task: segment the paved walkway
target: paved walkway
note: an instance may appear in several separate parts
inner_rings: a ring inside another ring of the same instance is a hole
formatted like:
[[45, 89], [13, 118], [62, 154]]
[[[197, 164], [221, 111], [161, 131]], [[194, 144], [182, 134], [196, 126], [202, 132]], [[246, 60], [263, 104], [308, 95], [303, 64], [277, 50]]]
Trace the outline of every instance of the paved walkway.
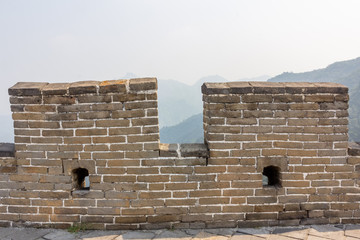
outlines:
[[70, 233], [66, 230], [46, 229], [24, 228], [0, 228], [0, 240], [71, 240], [75, 239], [92, 240], [118, 240], [135, 239], [144, 240], [148, 239], [169, 240], [196, 240], [200, 239], [211, 240], [296, 240], [323, 240], [328, 239], [345, 240], [360, 240], [360, 225], [314, 225], [312, 226], [303, 226], [294, 228], [286, 227], [258, 228], [239, 228], [203, 229], [165, 230], [129, 231], [86, 231], [75, 233]]

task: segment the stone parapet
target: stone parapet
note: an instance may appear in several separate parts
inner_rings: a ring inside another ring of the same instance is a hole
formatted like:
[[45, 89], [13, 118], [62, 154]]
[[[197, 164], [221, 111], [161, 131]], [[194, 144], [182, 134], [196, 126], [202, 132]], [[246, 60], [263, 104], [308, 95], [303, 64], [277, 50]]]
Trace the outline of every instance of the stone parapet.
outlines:
[[261, 226], [338, 223], [344, 224], [360, 222], [360, 203], [358, 182], [360, 165], [360, 151], [358, 145], [348, 144], [348, 89], [343, 85], [332, 83], [283, 83], [249, 82], [205, 83], [202, 87], [204, 106], [204, 134], [205, 144], [167, 144], [159, 142], [157, 99], [157, 81], [153, 78], [67, 83], [19, 83], [9, 89], [11, 108], [13, 113], [16, 153], [12, 150], [0, 152], [0, 226], [28, 226], [66, 228], [75, 224], [86, 224], [87, 228], [100, 229], [209, 228], [220, 227], [256, 227]]

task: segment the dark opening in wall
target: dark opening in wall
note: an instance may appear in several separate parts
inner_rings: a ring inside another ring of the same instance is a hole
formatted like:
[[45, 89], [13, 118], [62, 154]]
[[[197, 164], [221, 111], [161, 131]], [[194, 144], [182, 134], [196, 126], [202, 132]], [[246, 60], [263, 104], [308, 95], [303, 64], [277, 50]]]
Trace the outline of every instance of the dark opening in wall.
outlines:
[[83, 168], [77, 168], [72, 171], [73, 175], [73, 185], [76, 190], [89, 190], [90, 188], [89, 173], [87, 169]]
[[281, 187], [281, 177], [280, 168], [275, 166], [268, 166], [263, 169], [263, 186], [270, 186]]

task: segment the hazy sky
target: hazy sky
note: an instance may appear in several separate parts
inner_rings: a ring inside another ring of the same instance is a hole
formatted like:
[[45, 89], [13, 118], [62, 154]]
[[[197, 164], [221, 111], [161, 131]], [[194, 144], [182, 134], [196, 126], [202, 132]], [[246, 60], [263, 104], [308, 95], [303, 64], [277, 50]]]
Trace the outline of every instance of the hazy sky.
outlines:
[[217, 74], [231, 80], [262, 75], [276, 75], [286, 71], [300, 72], [324, 67], [333, 62], [360, 57], [360, 1], [303, 0], [299, 1], [261, 0], [236, 1], [184, 0], [179, 1], [163, 0], [102, 0], [0, 0], [0, 78], [2, 85], [0, 96], [0, 113], [10, 114], [6, 89], [19, 81], [35, 81], [62, 82], [84, 80], [101, 80], [122, 78], [127, 72], [132, 72], [139, 76], [154, 76], [161, 79], [174, 79], [188, 83], [192, 83], [202, 77]]

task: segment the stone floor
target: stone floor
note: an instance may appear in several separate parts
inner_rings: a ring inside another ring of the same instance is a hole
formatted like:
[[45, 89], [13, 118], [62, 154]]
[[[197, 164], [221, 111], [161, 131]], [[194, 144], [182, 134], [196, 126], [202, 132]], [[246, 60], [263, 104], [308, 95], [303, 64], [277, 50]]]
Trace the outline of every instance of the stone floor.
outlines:
[[200, 239], [211, 240], [262, 240], [266, 239], [271, 240], [318, 240], [331, 239], [340, 240], [344, 239], [351, 240], [360, 240], [360, 225], [315, 225], [311, 226], [304, 226], [292, 228], [288, 227], [256, 228], [238, 228], [202, 229], [164, 230], [130, 231], [84, 231], [76, 233], [71, 233], [65, 230], [47, 229], [23, 228], [0, 228], [0, 240], [71, 240], [75, 239], [92, 240], [115, 240], [136, 239], [143, 240], [148, 239], [171, 240], [179, 239], [180, 240], [196, 240]]

